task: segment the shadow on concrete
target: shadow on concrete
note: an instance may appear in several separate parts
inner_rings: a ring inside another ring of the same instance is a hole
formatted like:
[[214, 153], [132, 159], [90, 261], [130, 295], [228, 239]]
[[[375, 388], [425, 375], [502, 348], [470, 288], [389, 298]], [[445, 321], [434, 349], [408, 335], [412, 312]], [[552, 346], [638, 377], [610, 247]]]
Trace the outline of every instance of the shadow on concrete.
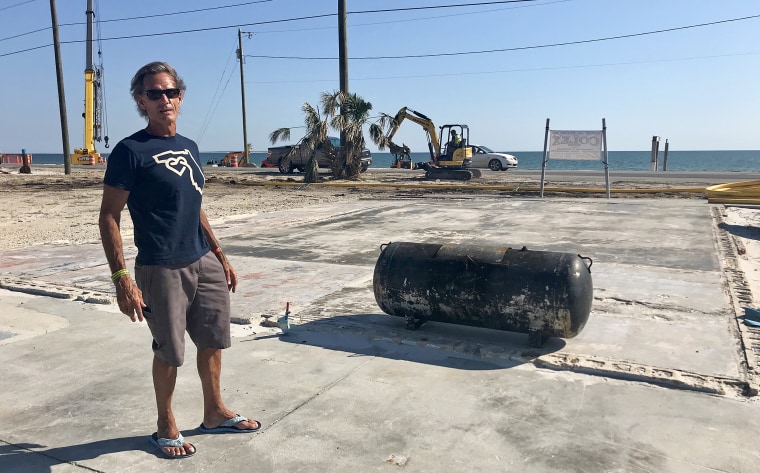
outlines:
[[252, 339], [279, 337], [282, 342], [304, 344], [350, 353], [356, 356], [373, 356], [466, 370], [491, 370], [508, 368], [531, 362], [537, 357], [562, 350], [566, 344], [563, 339], [549, 338], [542, 348], [529, 348], [527, 334], [436, 322], [428, 322], [416, 330], [405, 329], [405, 318], [374, 314], [357, 314], [330, 317], [299, 323], [297, 316], [287, 334], [259, 336]]
[[120, 452], [139, 451], [150, 453], [162, 458], [158, 450], [150, 444], [149, 437], [143, 435], [139, 436], [122, 437], [63, 447], [47, 448], [43, 445], [26, 443], [20, 444], [0, 444], [0, 470], [5, 471], [33, 472], [35, 473], [52, 472], [55, 465], [64, 464], [75, 464], [82, 461], [95, 459], [101, 456]]
[[724, 222], [720, 222], [718, 227], [727, 232], [733, 235], [744, 238], [749, 239], [756, 240], [760, 240], [760, 228], [754, 227], [755, 226], [736, 225], [728, 224]]

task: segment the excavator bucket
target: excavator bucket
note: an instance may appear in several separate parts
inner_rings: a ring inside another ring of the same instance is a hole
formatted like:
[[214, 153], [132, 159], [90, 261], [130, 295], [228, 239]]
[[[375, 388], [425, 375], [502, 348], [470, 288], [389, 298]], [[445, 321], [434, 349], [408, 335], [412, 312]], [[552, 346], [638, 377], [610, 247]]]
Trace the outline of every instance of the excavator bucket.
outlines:
[[410, 148], [405, 145], [400, 146], [390, 141], [389, 145], [389, 149], [390, 153], [396, 155], [400, 154], [409, 155], [410, 153]]

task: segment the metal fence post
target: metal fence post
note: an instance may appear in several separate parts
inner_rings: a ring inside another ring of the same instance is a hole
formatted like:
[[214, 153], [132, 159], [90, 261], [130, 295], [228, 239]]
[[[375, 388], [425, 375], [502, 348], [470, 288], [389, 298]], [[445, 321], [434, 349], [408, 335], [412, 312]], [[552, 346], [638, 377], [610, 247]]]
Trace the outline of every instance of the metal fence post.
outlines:
[[659, 143], [659, 136], [653, 136], [652, 140], [651, 157], [651, 171], [655, 173], [658, 169], [658, 165]]

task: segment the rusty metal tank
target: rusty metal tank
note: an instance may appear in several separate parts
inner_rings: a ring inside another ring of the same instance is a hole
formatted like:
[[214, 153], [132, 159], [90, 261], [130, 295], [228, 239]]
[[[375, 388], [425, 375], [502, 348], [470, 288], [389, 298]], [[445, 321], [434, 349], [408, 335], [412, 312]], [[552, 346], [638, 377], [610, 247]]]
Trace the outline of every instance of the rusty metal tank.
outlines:
[[433, 321], [528, 333], [530, 346], [542, 346], [547, 337], [573, 338], [582, 330], [589, 317], [593, 295], [590, 258], [568, 253], [514, 249], [510, 247], [467, 244], [441, 244], [394, 242], [383, 246], [374, 270], [373, 287], [375, 298], [380, 308], [389, 315], [405, 317], [407, 328], [417, 328], [426, 321]]

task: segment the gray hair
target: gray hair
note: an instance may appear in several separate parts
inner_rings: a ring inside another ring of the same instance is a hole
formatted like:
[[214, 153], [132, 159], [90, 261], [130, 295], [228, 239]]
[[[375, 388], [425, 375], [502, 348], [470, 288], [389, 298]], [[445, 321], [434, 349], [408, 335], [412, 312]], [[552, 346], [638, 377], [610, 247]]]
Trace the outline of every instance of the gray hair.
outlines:
[[140, 107], [137, 98], [145, 92], [143, 83], [145, 76], [152, 74], [165, 73], [169, 74], [175, 83], [175, 87], [181, 89], [183, 97], [186, 90], [186, 86], [183, 80], [172, 66], [165, 62], [152, 62], [140, 68], [131, 80], [130, 92], [137, 105], [139, 115], [147, 118], [147, 112]]

